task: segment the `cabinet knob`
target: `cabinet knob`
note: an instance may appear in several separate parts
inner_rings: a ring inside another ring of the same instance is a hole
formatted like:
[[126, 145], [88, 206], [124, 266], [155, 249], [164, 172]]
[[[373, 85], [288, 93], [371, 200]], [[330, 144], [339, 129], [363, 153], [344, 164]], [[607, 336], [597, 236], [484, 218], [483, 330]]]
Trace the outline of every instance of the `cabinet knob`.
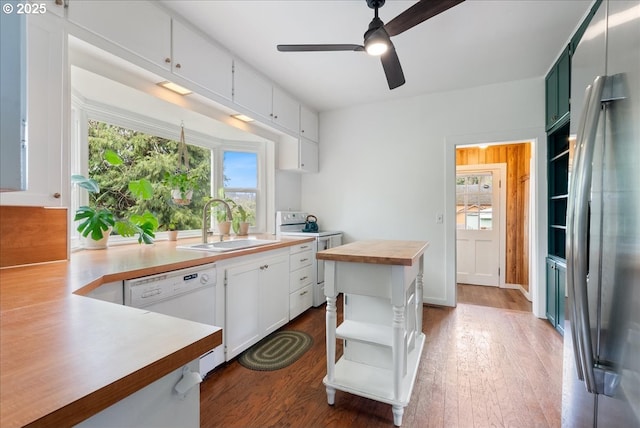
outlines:
[[168, 57], [164, 59], [165, 63], [171, 63], [171, 59]]
[[179, 63], [178, 62], [175, 66], [175, 68], [180, 69], [181, 68], [181, 64]]
[[62, 195], [58, 192], [57, 192], [53, 194], [53, 197], [57, 199], [59, 199], [61, 196]]

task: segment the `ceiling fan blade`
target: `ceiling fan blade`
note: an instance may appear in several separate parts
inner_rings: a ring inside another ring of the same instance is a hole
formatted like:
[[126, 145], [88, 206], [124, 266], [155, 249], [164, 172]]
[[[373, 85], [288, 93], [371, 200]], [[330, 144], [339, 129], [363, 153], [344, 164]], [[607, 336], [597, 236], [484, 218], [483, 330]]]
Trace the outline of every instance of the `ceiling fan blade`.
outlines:
[[384, 27], [389, 36], [395, 36], [423, 22], [428, 19], [441, 13], [451, 8], [465, 0], [421, 0], [388, 22]]
[[382, 64], [387, 80], [390, 89], [394, 89], [404, 84], [405, 80], [401, 65], [394, 46], [391, 44], [388, 50], [381, 57]]
[[352, 44], [294, 44], [290, 45], [277, 45], [277, 50], [281, 52], [302, 52], [325, 51], [363, 51], [364, 47], [360, 45]]

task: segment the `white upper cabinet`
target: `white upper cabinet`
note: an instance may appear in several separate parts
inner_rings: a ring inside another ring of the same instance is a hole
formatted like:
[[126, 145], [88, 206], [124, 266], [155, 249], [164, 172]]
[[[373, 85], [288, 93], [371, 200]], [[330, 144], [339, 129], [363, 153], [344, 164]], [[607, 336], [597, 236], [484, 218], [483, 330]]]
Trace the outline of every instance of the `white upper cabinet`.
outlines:
[[233, 69], [233, 102], [238, 105], [247, 109], [251, 112], [255, 113], [265, 118], [270, 119], [272, 110], [272, 86], [271, 82], [242, 62], [235, 59]]
[[68, 9], [68, 20], [106, 39], [167, 70], [171, 70], [171, 16], [150, 2], [136, 1], [75, 1], [71, 0]]
[[313, 173], [318, 172], [319, 166], [318, 143], [314, 142], [303, 137], [296, 138], [287, 136], [283, 136], [278, 144], [279, 156], [279, 169], [308, 173]]
[[61, 19], [54, 15], [28, 15], [27, 20], [27, 163], [26, 191], [0, 193], [0, 204], [5, 205], [22, 205], [55, 207], [64, 205], [68, 199], [66, 190], [68, 186], [67, 167], [63, 147], [64, 100], [65, 38]]
[[273, 97], [272, 118], [273, 122], [295, 133], [298, 133], [300, 128], [300, 104], [294, 99], [287, 94], [276, 87], [273, 87]]
[[232, 100], [232, 84], [233, 77], [232, 70], [233, 60], [230, 54], [212, 43], [205, 38], [177, 20], [173, 20], [172, 35], [173, 49], [172, 53], [173, 73], [227, 99]]
[[233, 102], [239, 106], [245, 108], [251, 112], [256, 114], [289, 131], [295, 136], [299, 133], [300, 125], [300, 104], [293, 98], [275, 86], [270, 81], [241, 61], [236, 60], [234, 64], [233, 85]]
[[317, 113], [312, 111], [304, 106], [300, 106], [300, 134], [305, 138], [315, 142], [319, 142], [319, 135], [318, 128], [319, 122]]

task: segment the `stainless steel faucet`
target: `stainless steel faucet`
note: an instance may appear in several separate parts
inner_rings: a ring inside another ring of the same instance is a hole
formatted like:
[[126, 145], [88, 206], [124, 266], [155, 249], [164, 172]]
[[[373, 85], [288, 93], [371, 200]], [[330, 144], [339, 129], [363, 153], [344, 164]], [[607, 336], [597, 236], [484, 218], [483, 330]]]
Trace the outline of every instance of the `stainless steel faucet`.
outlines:
[[[232, 214], [231, 209], [228, 203], [221, 199], [212, 199], [207, 202], [204, 206], [203, 210], [202, 225], [202, 242], [207, 243], [208, 216], [208, 212], [210, 205], [214, 202], [218, 202], [222, 203], [225, 207], [226, 211], [226, 215], [227, 221], [232, 221]], [[220, 240], [222, 241], [224, 235], [220, 234]]]

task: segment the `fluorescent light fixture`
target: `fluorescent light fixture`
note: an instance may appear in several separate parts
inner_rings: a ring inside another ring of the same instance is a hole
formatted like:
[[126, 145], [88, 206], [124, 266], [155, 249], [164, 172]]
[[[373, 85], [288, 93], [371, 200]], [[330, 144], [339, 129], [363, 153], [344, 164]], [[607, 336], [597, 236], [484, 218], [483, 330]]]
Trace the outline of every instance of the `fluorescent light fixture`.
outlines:
[[244, 122], [253, 122], [254, 120], [254, 119], [243, 114], [232, 114], [234, 115], [230, 115], [234, 118], [240, 120]]
[[172, 91], [181, 95], [188, 95], [192, 93], [193, 92], [181, 86], [169, 81], [163, 81], [156, 84], [164, 88]]
[[488, 144], [484, 144], [477, 146], [481, 149], [486, 149], [488, 148]]

